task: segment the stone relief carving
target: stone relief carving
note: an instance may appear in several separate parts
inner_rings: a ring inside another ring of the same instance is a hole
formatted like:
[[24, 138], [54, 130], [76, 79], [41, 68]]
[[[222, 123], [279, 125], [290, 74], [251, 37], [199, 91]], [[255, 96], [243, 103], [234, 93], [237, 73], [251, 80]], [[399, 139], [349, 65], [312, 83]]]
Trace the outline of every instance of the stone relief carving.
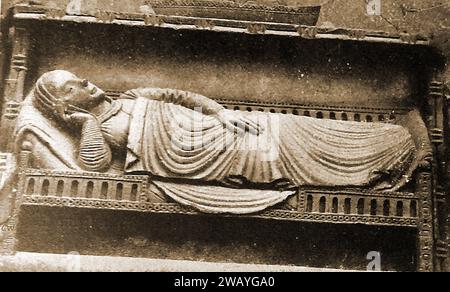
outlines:
[[[158, 189], [178, 202], [211, 213], [250, 213], [266, 209], [288, 199], [300, 186], [325, 186], [362, 187], [382, 191], [398, 191], [410, 181], [417, 168], [427, 166], [427, 162], [431, 159], [425, 125], [416, 110], [410, 113], [408, 122], [417, 124], [414, 131], [400, 125], [326, 120], [300, 116], [258, 112], [246, 113], [228, 110], [213, 100], [198, 94], [172, 89], [143, 88], [127, 91], [117, 99], [110, 98], [97, 86], [69, 72], [59, 70], [46, 73], [40, 78], [25, 101], [18, 119], [15, 135], [16, 153], [20, 152], [23, 144], [31, 145], [33, 167], [54, 170], [69, 170], [118, 174], [148, 174]], [[185, 184], [198, 188], [197, 192], [185, 192], [176, 184]], [[218, 188], [227, 188], [229, 195], [224, 198], [223, 189], [218, 195]]]
[[[16, 217], [7, 218], [24, 195], [23, 205], [70, 207], [178, 214], [197, 214], [196, 210], [179, 205], [190, 205], [203, 212], [246, 214], [257, 212], [256, 217], [310, 222], [379, 225], [419, 228], [417, 268], [422, 271], [432, 270], [435, 256], [437, 262], [448, 257], [448, 242], [440, 227], [447, 222], [434, 217], [446, 200], [441, 188], [448, 185], [436, 166], [449, 177], [444, 146], [449, 146], [444, 134], [448, 129], [448, 83], [444, 88], [439, 77], [431, 83], [429, 101], [434, 117], [428, 117], [429, 134], [418, 111], [394, 113], [400, 119], [394, 122], [389, 109], [383, 109], [381, 120], [374, 108], [355, 109], [350, 103], [347, 108], [331, 107], [331, 112], [310, 109], [308, 104], [301, 112], [294, 106], [283, 114], [230, 112], [206, 97], [187, 92], [149, 88], [131, 90], [116, 99], [108, 97], [97, 87], [67, 72], [51, 72], [43, 76], [23, 104], [29, 45], [27, 30], [15, 28], [10, 72], [5, 80], [6, 88], [2, 119], [3, 145], [0, 161], [0, 225], [8, 219], [11, 226], [15, 225]], [[134, 1], [121, 4], [119, 0], [99, 2], [56, 0], [52, 1], [16, 1], [50, 8], [41, 19], [59, 19], [66, 15], [95, 15], [97, 22], [113, 22], [119, 15], [131, 23], [143, 17], [133, 13], [143, 13], [145, 25], [159, 25], [170, 19], [180, 19], [185, 16], [212, 17], [219, 15], [227, 19], [261, 21], [315, 25], [321, 7], [306, 9], [294, 7], [298, 2], [289, 0], [233, 1]], [[296, 27], [291, 32], [306, 38], [321, 38], [322, 34], [342, 39], [373, 41], [372, 31], [337, 29], [328, 24], [318, 28]], [[400, 33], [400, 40], [405, 43], [426, 45], [428, 38], [416, 34]], [[252, 33], [270, 32], [275, 25], [250, 23], [246, 29]], [[214, 29], [220, 22], [202, 19], [194, 21], [196, 28]], [[311, 116], [354, 120], [358, 122], [341, 122], [299, 117], [307, 112]], [[154, 188], [173, 200], [168, 204], [163, 196], [153, 200], [147, 200]], [[263, 212], [259, 212], [289, 198], [293, 202], [291, 210], [283, 205]], [[73, 93], [65, 91], [67, 84], [79, 82], [82, 86]], [[387, 36], [381, 31], [381, 42], [389, 42], [398, 36]], [[96, 102], [83, 104], [89, 97], [81, 92], [83, 87]], [[6, 238], [4, 246], [14, 246], [14, 236]], [[27, 193], [27, 188], [33, 179], [36, 192]], [[269, 109], [260, 102], [250, 110]], [[445, 38], [437, 48], [445, 52], [447, 43]], [[78, 186], [78, 194], [71, 194], [74, 183]], [[320, 20], [330, 20], [326, 10]], [[372, 122], [389, 120], [392, 125]], [[435, 34], [432, 42], [440, 41], [440, 36]], [[359, 23], [357, 27], [367, 28], [366, 24]], [[16, 147], [15, 155], [10, 154], [12, 147]], [[214, 7], [215, 12], [208, 12], [208, 7]], [[10, 132], [17, 125], [14, 137]], [[433, 171], [429, 168], [433, 159]], [[248, 110], [247, 104], [240, 109]], [[0, 235], [0, 255], [2, 250]]]
[[200, 0], [150, 0], [145, 2], [158, 14], [200, 17], [233, 19], [249, 21], [265, 21], [272, 22], [291, 23], [307, 25], [315, 25], [318, 20], [321, 8], [321, 5], [314, 5], [308, 6], [303, 3], [296, 3], [296, 5], [290, 5], [282, 4], [278, 1], [214, 1], [208, 0], [204, 1]]
[[258, 1], [232, 0], [234, 1], [200, 0], [165, 0], [119, 1], [115, 0], [101, 1], [73, 0], [69, 1], [61, 0], [48, 1], [38, 0], [32, 1], [21, 1], [31, 6], [38, 7], [45, 7], [50, 9], [54, 9], [55, 16], [63, 17], [66, 12], [69, 15], [95, 15], [109, 12], [132, 13], [139, 13], [151, 15], [155, 14], [188, 17], [199, 17], [254, 21], [263, 21], [311, 25], [315, 25], [318, 21], [321, 8], [321, 4], [295, 3], [284, 3], [287, 1], [268, 1], [262, 0]]

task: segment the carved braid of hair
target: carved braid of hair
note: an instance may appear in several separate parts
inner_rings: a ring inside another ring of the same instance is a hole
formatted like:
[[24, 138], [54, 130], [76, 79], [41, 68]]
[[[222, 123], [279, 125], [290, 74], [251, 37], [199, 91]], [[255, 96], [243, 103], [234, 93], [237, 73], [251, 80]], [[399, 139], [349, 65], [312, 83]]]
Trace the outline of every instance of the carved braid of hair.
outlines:
[[99, 122], [95, 119], [90, 119], [86, 121], [82, 127], [81, 136], [80, 148], [79, 153], [79, 161], [84, 169], [88, 171], [102, 171], [106, 170], [110, 167], [112, 159], [112, 155], [111, 150], [109, 146], [105, 140], [101, 131]]

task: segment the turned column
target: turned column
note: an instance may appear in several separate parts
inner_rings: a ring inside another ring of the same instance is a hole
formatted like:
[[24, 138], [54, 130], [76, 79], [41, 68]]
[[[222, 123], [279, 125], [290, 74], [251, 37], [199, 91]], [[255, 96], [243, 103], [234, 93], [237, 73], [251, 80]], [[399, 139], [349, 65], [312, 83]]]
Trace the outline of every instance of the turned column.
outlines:
[[2, 111], [0, 123], [0, 128], [2, 139], [0, 139], [0, 150], [6, 152], [13, 152], [14, 148], [14, 143], [13, 132], [15, 127], [21, 104], [24, 99], [24, 91], [26, 76], [28, 68], [28, 58], [30, 46], [30, 37], [29, 33], [25, 28], [17, 27], [10, 28], [9, 37], [11, 42], [12, 50], [11, 58], [8, 72], [4, 81], [4, 89]]
[[[441, 261], [441, 270], [446, 270], [450, 272], [450, 252], [449, 248], [450, 240], [450, 169], [450, 118], [450, 66], [447, 65], [450, 60], [450, 28], [439, 28], [434, 34], [431, 44], [441, 56], [441, 62], [444, 66], [442, 71], [441, 78], [443, 92], [442, 103], [443, 111], [442, 124], [442, 141], [438, 149], [441, 161], [439, 170], [440, 174], [439, 182], [436, 197], [437, 204], [441, 206], [439, 210], [438, 225], [440, 232], [436, 240], [437, 250], [436, 254]], [[436, 93], [440, 93], [440, 89]]]
[[[446, 159], [445, 176], [444, 180], [445, 184], [446, 205], [445, 224], [445, 240], [443, 240], [443, 249], [447, 254], [446, 259], [444, 264], [444, 268], [450, 273], [450, 66], [447, 66], [445, 74], [445, 96], [446, 104], [445, 102], [446, 118], [445, 136], [446, 138]], [[450, 54], [450, 50], [448, 53]]]
[[447, 124], [446, 119], [446, 110], [447, 112], [445, 93], [445, 76], [440, 72], [434, 75], [429, 86], [429, 104], [431, 108], [430, 131], [431, 141], [434, 147], [435, 157], [435, 163], [433, 167], [433, 209], [434, 231], [435, 249], [436, 265], [435, 267], [436, 271], [442, 271], [446, 269], [447, 253], [447, 236], [446, 232], [447, 218], [447, 210], [448, 206], [446, 193], [447, 181], [447, 142], [448, 138], [446, 134]]

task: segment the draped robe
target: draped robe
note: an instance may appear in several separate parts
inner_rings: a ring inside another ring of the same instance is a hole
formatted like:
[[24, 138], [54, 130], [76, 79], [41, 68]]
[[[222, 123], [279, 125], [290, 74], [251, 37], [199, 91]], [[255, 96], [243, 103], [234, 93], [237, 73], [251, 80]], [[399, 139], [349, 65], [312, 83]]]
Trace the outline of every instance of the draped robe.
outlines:
[[381, 123], [368, 123], [315, 119], [308, 117], [256, 112], [242, 114], [265, 127], [264, 134], [257, 136], [250, 133], [238, 135], [227, 129], [216, 119], [177, 105], [138, 97], [132, 117], [128, 142], [127, 172], [148, 172], [161, 177], [208, 181], [253, 183], [251, 184], [270, 184], [285, 180], [297, 186], [370, 186], [376, 188], [394, 188], [401, 182], [404, 175], [411, 174], [416, 151], [414, 140], [406, 128], [396, 125]]

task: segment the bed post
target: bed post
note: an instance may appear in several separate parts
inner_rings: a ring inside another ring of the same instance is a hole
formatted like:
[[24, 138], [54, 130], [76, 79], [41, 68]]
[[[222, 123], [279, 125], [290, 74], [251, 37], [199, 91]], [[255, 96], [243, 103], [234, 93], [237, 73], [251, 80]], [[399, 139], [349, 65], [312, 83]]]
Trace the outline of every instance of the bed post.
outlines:
[[430, 127], [430, 133], [431, 141], [433, 145], [435, 154], [435, 162], [433, 166], [432, 194], [433, 200], [433, 211], [435, 250], [436, 259], [435, 260], [435, 267], [436, 271], [442, 271], [446, 269], [447, 248], [445, 227], [447, 214], [447, 205], [445, 185], [446, 170], [447, 158], [446, 160], [445, 125], [445, 115], [446, 107], [444, 78], [441, 72], [435, 74], [429, 86], [429, 104], [431, 108]]
[[6, 223], [3, 224], [4, 228], [2, 236], [4, 236], [0, 242], [0, 255], [14, 255], [17, 250], [17, 236], [16, 236], [19, 219], [23, 197], [24, 192], [25, 176], [24, 174], [30, 166], [31, 156], [33, 144], [27, 141], [24, 141], [21, 146], [21, 151], [18, 157], [17, 166], [18, 169], [17, 174], [17, 184], [18, 188], [12, 193], [11, 200], [11, 207], [10, 216]]
[[21, 103], [24, 98], [25, 82], [28, 69], [28, 61], [30, 46], [30, 35], [25, 27], [12, 27], [9, 32], [9, 38], [11, 41], [12, 48], [11, 59], [6, 78], [4, 81], [4, 97], [2, 109], [2, 114], [0, 124], [0, 129], [3, 137], [7, 137], [7, 139], [0, 139], [0, 146], [2, 151], [11, 153], [14, 148], [14, 139], [10, 139], [12, 138], [15, 125], [20, 109]]
[[[25, 83], [28, 66], [28, 59], [30, 47], [30, 35], [25, 27], [13, 27], [9, 28], [8, 37], [10, 44], [11, 57], [7, 62], [9, 66], [6, 71], [5, 79], [1, 80], [3, 87], [3, 97], [1, 109], [0, 130], [1, 133], [0, 144], [1, 157], [8, 157], [15, 150], [13, 133], [20, 110], [21, 104], [24, 98]], [[17, 219], [19, 214], [21, 201], [19, 197], [20, 195], [10, 181], [7, 181], [0, 195], [0, 203], [2, 207], [0, 216], [2, 221], [6, 219], [6, 222], [1, 222], [2, 229], [0, 232], [0, 254], [5, 255], [13, 254], [15, 250]], [[1, 158], [0, 175], [4, 175], [5, 170], [14, 166], [6, 164], [12, 163]], [[31, 151], [22, 153], [18, 158], [20, 161], [25, 153], [28, 158]], [[10, 177], [16, 178], [17, 172]], [[20, 170], [23, 166], [17, 165]]]
[[438, 193], [437, 196], [441, 207], [440, 210], [440, 227], [440, 236], [437, 242], [437, 256], [441, 258], [442, 262], [442, 271], [450, 271], [450, 163], [450, 141], [449, 137], [450, 131], [450, 110], [449, 106], [450, 98], [450, 67], [447, 65], [450, 60], [450, 28], [440, 28], [434, 32], [434, 36], [431, 44], [439, 55], [440, 61], [439, 59], [440, 66], [443, 70], [441, 78], [443, 93], [442, 91], [443, 119], [443, 142], [441, 146], [441, 164], [441, 177], [439, 177], [441, 184], [441, 189], [438, 189]]
[[445, 271], [450, 272], [450, 141], [449, 137], [450, 131], [450, 90], [449, 86], [450, 78], [450, 68], [447, 66], [444, 78], [445, 78], [445, 86], [444, 90], [445, 102], [445, 135], [446, 155], [445, 176], [443, 177], [443, 181], [445, 185], [445, 197], [446, 205], [444, 217], [444, 225], [445, 237], [442, 242], [443, 247], [442, 252], [446, 255], [444, 263], [444, 267]]

